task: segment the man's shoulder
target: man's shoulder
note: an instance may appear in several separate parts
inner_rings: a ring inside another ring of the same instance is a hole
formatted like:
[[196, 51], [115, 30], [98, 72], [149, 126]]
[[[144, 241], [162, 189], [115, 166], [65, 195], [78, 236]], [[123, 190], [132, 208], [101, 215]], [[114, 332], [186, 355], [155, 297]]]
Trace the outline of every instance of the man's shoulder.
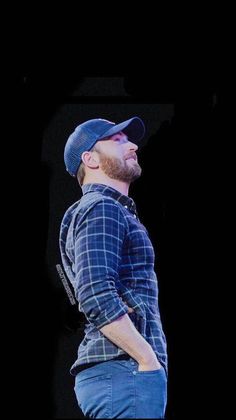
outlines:
[[73, 223], [80, 223], [88, 217], [93, 217], [98, 215], [102, 213], [103, 215], [107, 214], [108, 217], [118, 218], [123, 217], [125, 218], [125, 210], [120, 202], [109, 196], [105, 195], [98, 191], [92, 191], [86, 194], [85, 194], [76, 202], [69, 207], [65, 213], [63, 219], [62, 224], [67, 225]]
[[78, 204], [78, 210], [86, 210], [99, 207], [104, 206], [108, 208], [113, 208], [118, 210], [123, 207], [122, 206], [117, 200], [98, 191], [94, 191], [89, 193], [82, 196]]

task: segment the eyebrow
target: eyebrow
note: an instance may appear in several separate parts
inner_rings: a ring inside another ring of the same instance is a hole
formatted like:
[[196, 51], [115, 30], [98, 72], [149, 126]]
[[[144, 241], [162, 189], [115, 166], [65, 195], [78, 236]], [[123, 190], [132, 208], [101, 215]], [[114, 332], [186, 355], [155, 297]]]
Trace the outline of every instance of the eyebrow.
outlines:
[[103, 138], [100, 140], [105, 140], [110, 139], [118, 134], [123, 135], [128, 139], [128, 137], [124, 132], [120, 131], [120, 132], [115, 133], [109, 136]]
[[122, 135], [126, 137], [128, 140], [128, 136], [123, 132], [122, 131], [118, 132], [114, 134], [111, 136], [110, 137], [116, 136], [117, 134]]

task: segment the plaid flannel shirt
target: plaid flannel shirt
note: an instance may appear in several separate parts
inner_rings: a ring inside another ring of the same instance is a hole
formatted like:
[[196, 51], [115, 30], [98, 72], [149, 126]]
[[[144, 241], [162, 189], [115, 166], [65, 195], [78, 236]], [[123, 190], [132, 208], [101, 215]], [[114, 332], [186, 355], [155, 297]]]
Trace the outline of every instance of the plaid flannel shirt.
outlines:
[[158, 304], [158, 283], [154, 268], [154, 250], [147, 231], [138, 218], [134, 201], [129, 197], [108, 186], [100, 184], [87, 184], [82, 187], [83, 197], [66, 211], [61, 224], [60, 237], [60, 248], [63, 266], [67, 275], [73, 286], [79, 305], [79, 310], [83, 312], [88, 321], [85, 326], [84, 337], [78, 348], [78, 356], [71, 369], [71, 374], [76, 376], [76, 367], [83, 364], [110, 360], [125, 353], [122, 349], [115, 345], [101, 333], [100, 328], [128, 312], [128, 306], [133, 308], [134, 312], [129, 315], [136, 328], [152, 347], [162, 365], [167, 369], [167, 360], [166, 341], [161, 322]]

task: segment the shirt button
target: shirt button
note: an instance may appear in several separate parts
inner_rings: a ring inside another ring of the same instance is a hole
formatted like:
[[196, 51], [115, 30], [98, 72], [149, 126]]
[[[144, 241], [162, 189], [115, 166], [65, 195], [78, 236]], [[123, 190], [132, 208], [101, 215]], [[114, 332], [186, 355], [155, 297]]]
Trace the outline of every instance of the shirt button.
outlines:
[[124, 206], [127, 210], [128, 206], [127, 205]]
[[133, 374], [136, 375], [136, 371], [133, 371]]

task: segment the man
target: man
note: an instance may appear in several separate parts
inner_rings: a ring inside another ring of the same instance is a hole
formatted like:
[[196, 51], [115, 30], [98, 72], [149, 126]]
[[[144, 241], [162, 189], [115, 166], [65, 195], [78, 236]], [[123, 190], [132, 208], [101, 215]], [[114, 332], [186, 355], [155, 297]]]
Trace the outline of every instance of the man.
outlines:
[[84, 313], [87, 320], [84, 339], [79, 346], [77, 359], [71, 368], [71, 374], [75, 376], [75, 392], [80, 407], [84, 415], [93, 418], [164, 418], [167, 390], [167, 363], [166, 342], [161, 323], [158, 305], [158, 287], [156, 275], [154, 271], [154, 251], [146, 229], [139, 220], [134, 201], [128, 197], [130, 184], [141, 175], [136, 153], [145, 133], [145, 126], [138, 116], [118, 124], [104, 119], [92, 119], [80, 124], [70, 136], [65, 147], [64, 158], [67, 171], [78, 180], [83, 192], [82, 198], [67, 210], [62, 221], [60, 235], [60, 249], [64, 268], [74, 288], [80, 311]]

